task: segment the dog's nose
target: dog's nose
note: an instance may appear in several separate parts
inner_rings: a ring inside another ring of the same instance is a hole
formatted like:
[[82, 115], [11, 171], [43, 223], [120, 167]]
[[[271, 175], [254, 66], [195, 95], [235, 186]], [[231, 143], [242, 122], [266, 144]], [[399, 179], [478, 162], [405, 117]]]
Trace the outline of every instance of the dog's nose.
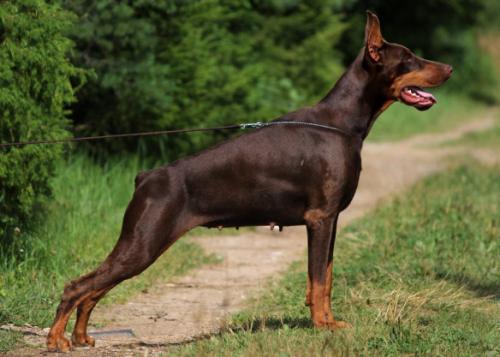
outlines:
[[450, 65], [446, 65], [445, 70], [445, 72], [449, 75], [447, 76], [451, 76], [451, 75], [453, 72], [453, 67]]

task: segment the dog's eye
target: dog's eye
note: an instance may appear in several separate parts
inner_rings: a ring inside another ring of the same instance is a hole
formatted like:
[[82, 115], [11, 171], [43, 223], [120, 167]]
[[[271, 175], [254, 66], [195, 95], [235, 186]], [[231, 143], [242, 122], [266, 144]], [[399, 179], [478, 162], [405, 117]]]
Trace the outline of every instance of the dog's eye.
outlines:
[[398, 68], [397, 66], [397, 71], [399, 75], [410, 72], [411, 70], [411, 63], [405, 59], [403, 59], [403, 61], [399, 63]]

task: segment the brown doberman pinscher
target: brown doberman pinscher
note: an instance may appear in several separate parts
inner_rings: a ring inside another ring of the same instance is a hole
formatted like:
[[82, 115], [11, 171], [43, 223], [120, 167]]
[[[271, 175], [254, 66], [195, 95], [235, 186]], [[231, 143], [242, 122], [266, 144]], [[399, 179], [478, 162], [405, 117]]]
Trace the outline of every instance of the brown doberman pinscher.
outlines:
[[[375, 120], [389, 106], [397, 100], [421, 110], [427, 110], [437, 101], [434, 97], [421, 88], [439, 86], [451, 76], [452, 69], [450, 65], [429, 61], [418, 57], [405, 47], [385, 41], [381, 34], [379, 20], [375, 14], [368, 12], [365, 34], [365, 44], [356, 59], [328, 94], [318, 104], [282, 116], [277, 121], [314, 123], [311, 125], [273, 125], [255, 130], [173, 163], [138, 175], [135, 182], [135, 191], [126, 211], [119, 240], [110, 254], [96, 270], [71, 282], [66, 286], [53, 324], [46, 343], [50, 351], [68, 351], [72, 345], [63, 335], [71, 313], [77, 308], [77, 318], [72, 337], [73, 346], [94, 346], [94, 340], [87, 333], [87, 326], [91, 312], [101, 298], [117, 284], [142, 272], [149, 266], [182, 235], [196, 226], [231, 227], [275, 224], [281, 226], [306, 225], [308, 240], [308, 278], [306, 304], [309, 305], [314, 326], [333, 329], [347, 327], [347, 323], [335, 320], [331, 308], [332, 262], [338, 214], [350, 204], [356, 190], [361, 169], [360, 154], [363, 142]], [[335, 127], [341, 131], [328, 130]]]

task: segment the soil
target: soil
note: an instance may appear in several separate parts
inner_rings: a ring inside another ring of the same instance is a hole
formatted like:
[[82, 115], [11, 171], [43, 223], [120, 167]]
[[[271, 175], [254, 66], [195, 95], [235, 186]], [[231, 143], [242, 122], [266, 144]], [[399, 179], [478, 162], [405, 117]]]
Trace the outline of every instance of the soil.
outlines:
[[[268, 227], [259, 227], [253, 232], [243, 232], [232, 235], [189, 237], [208, 253], [213, 253], [223, 258], [222, 263], [203, 266], [187, 275], [167, 282], [158, 282], [155, 287], [133, 297], [125, 304], [98, 307], [93, 315], [89, 329], [96, 336], [96, 349], [78, 349], [65, 356], [156, 356], [169, 345], [185, 343], [217, 332], [224, 326], [229, 315], [243, 308], [249, 297], [258, 293], [273, 279], [277, 278], [292, 262], [304, 257], [307, 242], [305, 227], [285, 227], [281, 233], [276, 226], [272, 232]], [[493, 126], [495, 122], [492, 116], [479, 121], [470, 122], [447, 133], [419, 135], [403, 141], [380, 143], [366, 143], [363, 148], [363, 167], [359, 187], [352, 203], [340, 216], [339, 225], [344, 226], [371, 210], [383, 200], [388, 199], [424, 177], [447, 167], [451, 156], [467, 153], [476, 159], [489, 164], [499, 163], [498, 153], [487, 150], [473, 150], [452, 146], [439, 146], [440, 143], [459, 138], [469, 132], [485, 130]], [[46, 354], [44, 345], [47, 329], [43, 330], [35, 327], [18, 327], [25, 335], [27, 346], [4, 355], [9, 356], [33, 356]], [[94, 326], [106, 326], [101, 329]]]

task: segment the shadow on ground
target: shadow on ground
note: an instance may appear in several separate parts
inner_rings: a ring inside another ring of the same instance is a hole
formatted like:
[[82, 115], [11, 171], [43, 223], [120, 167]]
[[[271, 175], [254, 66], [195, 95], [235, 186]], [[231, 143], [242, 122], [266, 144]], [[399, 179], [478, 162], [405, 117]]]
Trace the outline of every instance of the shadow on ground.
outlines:
[[244, 331], [245, 332], [258, 332], [264, 330], [278, 330], [286, 328], [314, 328], [310, 318], [306, 317], [301, 318], [279, 317], [267, 317], [265, 318], [255, 318], [250, 321], [242, 323], [242, 326], [232, 326], [228, 327], [234, 332]]
[[461, 286], [470, 291], [479, 297], [492, 297], [496, 300], [500, 300], [500, 285], [493, 283], [485, 283], [477, 280], [466, 275], [462, 273], [446, 272], [437, 272], [437, 278], [450, 282], [454, 283]]

